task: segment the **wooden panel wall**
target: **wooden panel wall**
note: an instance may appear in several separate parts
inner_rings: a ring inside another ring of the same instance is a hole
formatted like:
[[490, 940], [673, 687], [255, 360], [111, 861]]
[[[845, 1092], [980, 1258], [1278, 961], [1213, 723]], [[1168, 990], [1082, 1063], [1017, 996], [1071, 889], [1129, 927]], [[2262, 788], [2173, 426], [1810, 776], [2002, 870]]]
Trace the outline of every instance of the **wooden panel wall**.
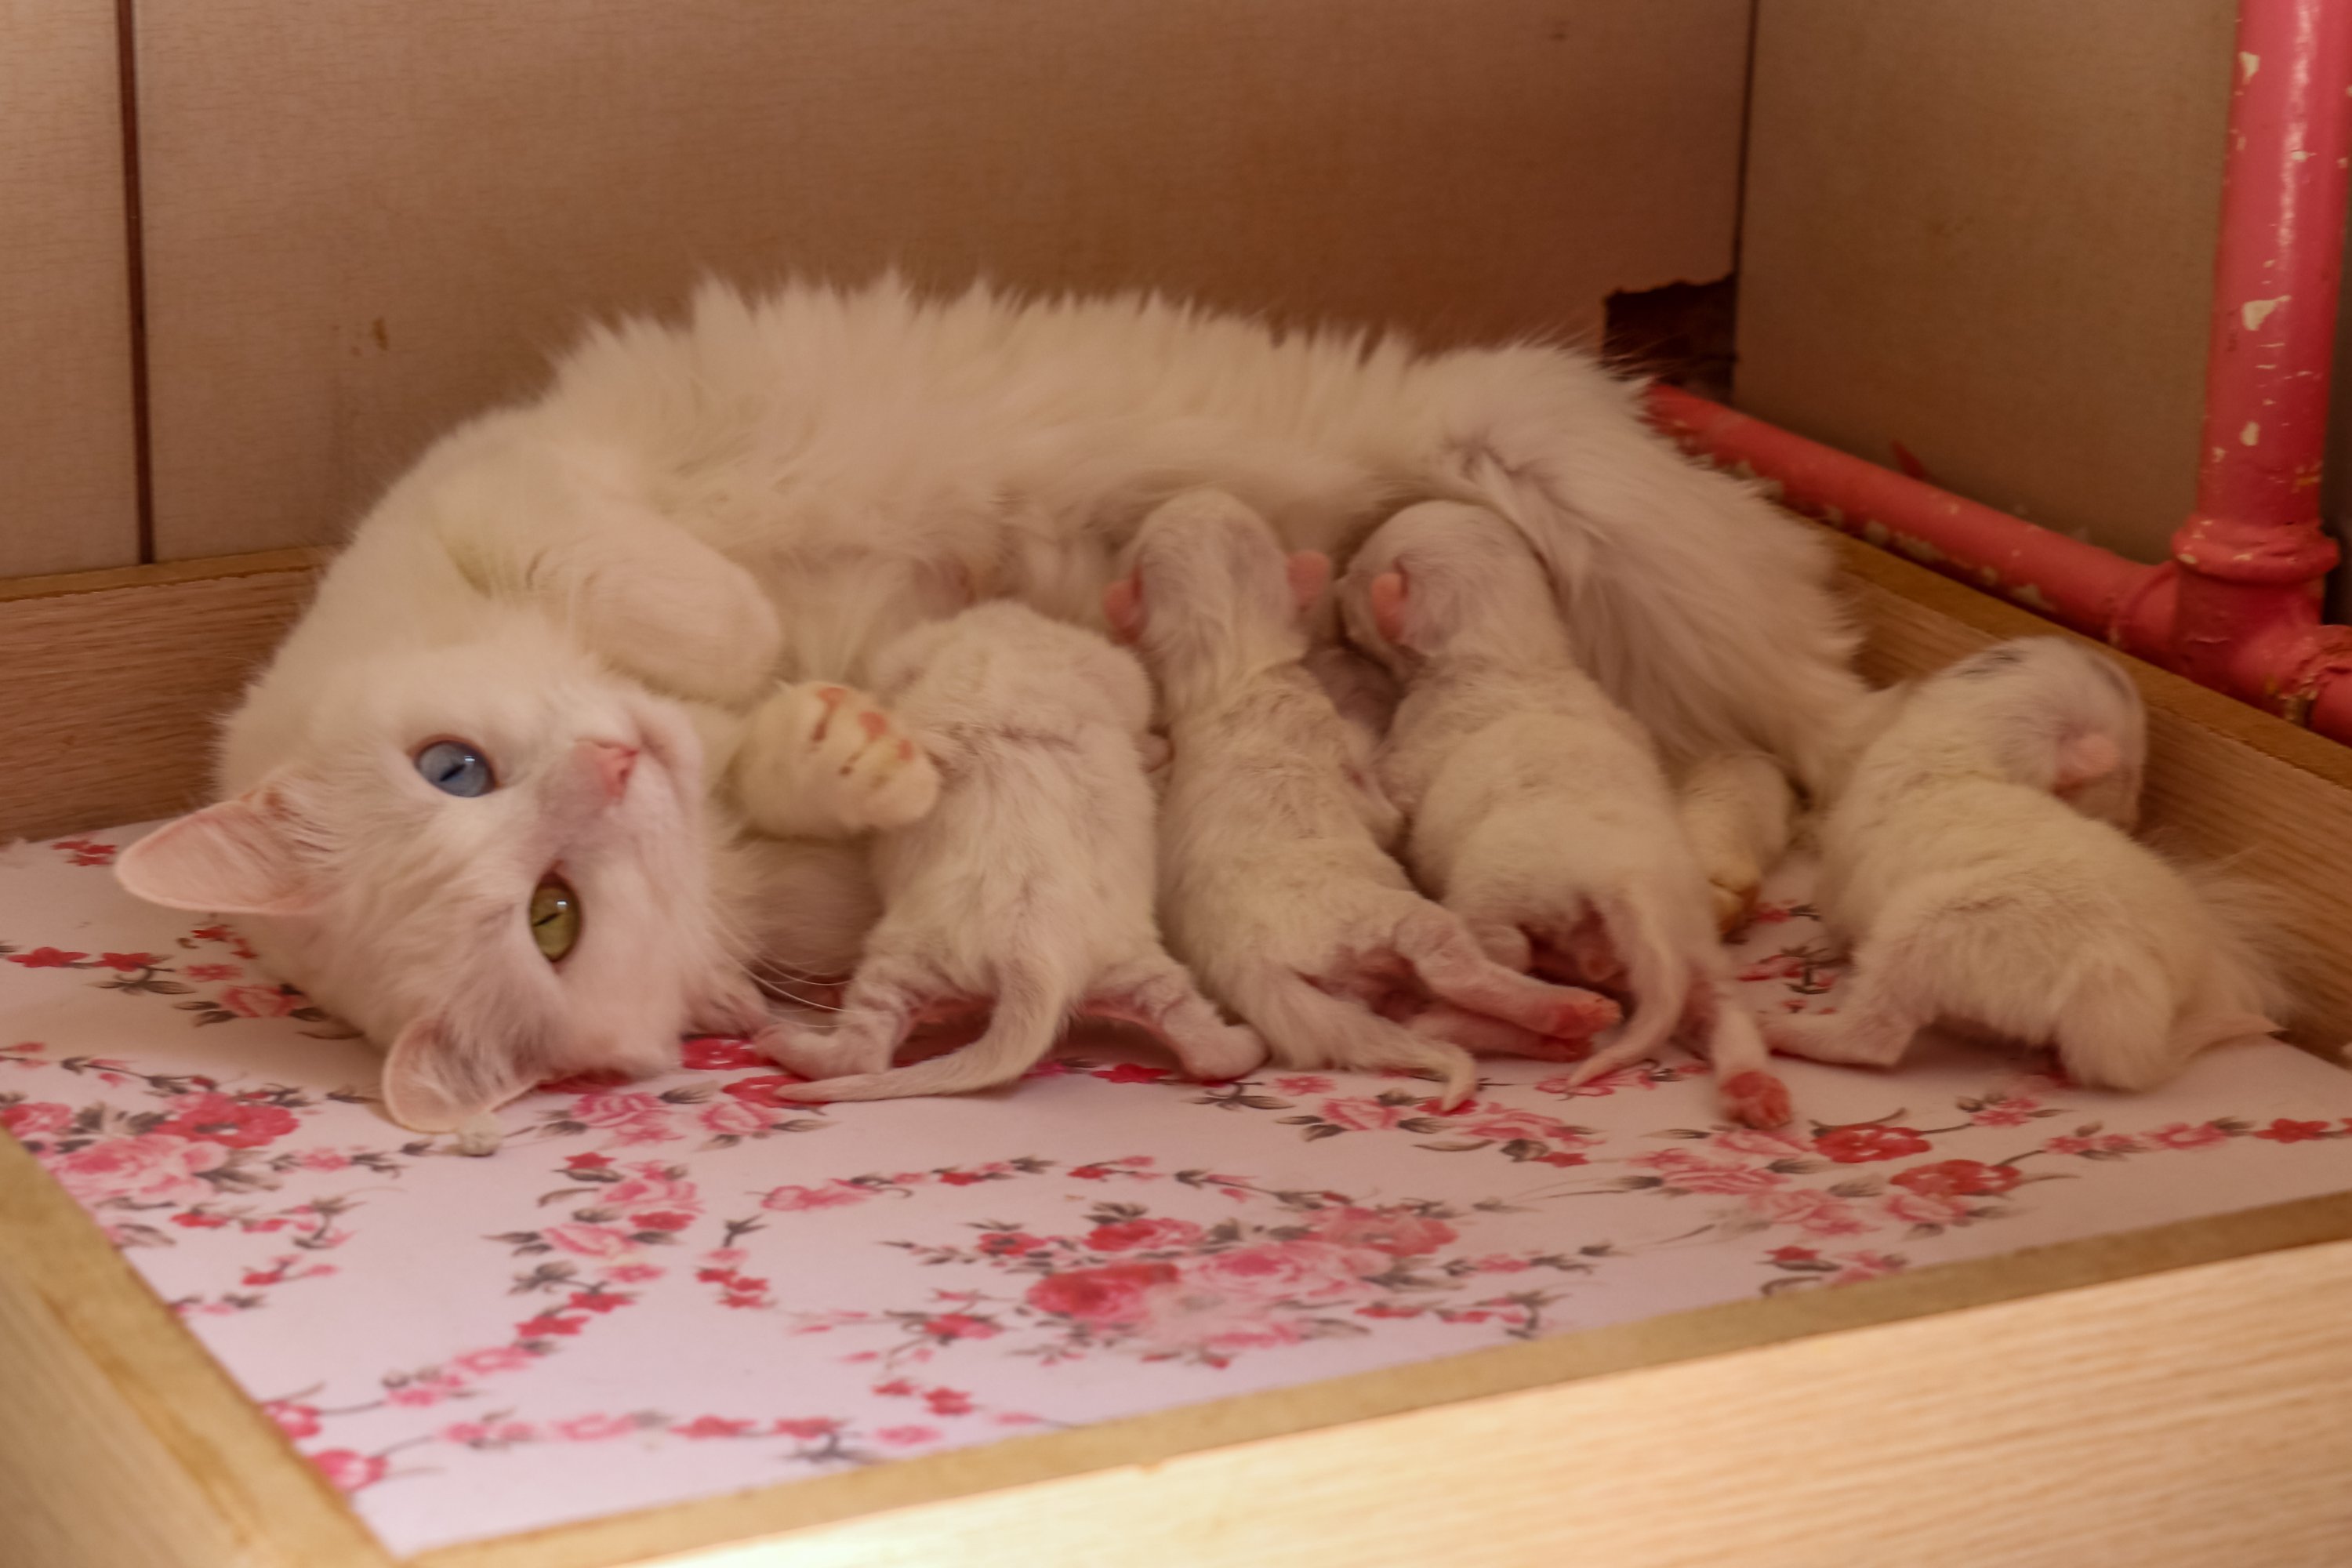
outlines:
[[1889, 465], [1899, 440], [1938, 484], [2143, 559], [2158, 559], [2193, 500], [2210, 285], [2236, 8], [2226, 0], [1759, 0], [1742, 262], [1737, 401], [1754, 414]]
[[112, 0], [0, 0], [0, 577], [129, 564], [138, 559], [138, 512], [115, 11]]
[[1096, 0], [138, 0], [159, 554], [166, 559], [327, 540], [436, 433], [467, 412], [523, 391], [583, 312], [667, 305], [706, 268], [753, 279], [793, 267], [853, 279], [894, 259], [925, 279], [963, 280], [981, 268], [1023, 286], [1156, 284], [1255, 310], [1399, 321], [1439, 340], [1539, 330], [1593, 331], [1609, 291], [1721, 276], [1730, 267], [1748, 0], [1165, 0], [1106, 6]]

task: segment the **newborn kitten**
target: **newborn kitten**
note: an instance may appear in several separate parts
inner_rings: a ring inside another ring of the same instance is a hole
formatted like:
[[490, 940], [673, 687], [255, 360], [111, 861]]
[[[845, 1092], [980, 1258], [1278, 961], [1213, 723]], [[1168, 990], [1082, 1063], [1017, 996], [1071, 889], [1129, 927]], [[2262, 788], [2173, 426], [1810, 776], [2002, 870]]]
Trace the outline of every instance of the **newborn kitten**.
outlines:
[[[1001, 600], [903, 636], [877, 658], [876, 688], [940, 768], [938, 803], [920, 822], [877, 835], [872, 860], [884, 907], [830, 1032], [779, 1022], [767, 1037], [780, 1061], [821, 1080], [793, 1091], [799, 1100], [839, 1100], [966, 1092], [1013, 1080], [1045, 1056], [1074, 1015], [1132, 1023], [1153, 1032], [1199, 1079], [1234, 1079], [1262, 1062], [1265, 1050], [1253, 1030], [1226, 1024], [1160, 944], [1152, 920], [1153, 804], [1139, 749], [1150, 714], [1150, 685], [1134, 658], [1094, 635]], [[894, 1068], [890, 1058], [919, 1022], [993, 1005], [989, 1030], [961, 1050]]]
[[1340, 594], [1351, 636], [1397, 673], [1406, 689], [1381, 760], [1382, 781], [1412, 821], [1406, 858], [1419, 881], [1462, 920], [1497, 963], [1604, 984], [1622, 981], [1636, 1007], [1619, 1039], [1579, 1065], [1574, 1082], [1655, 1052], [1685, 1023], [1705, 1033], [1729, 1110], [1749, 1125], [1781, 1126], [1792, 1113], [1752, 1017], [1738, 1002], [1711, 918], [1707, 883], [1685, 837], [1676, 806], [1647, 734], [1579, 669], [1538, 562], [1512, 526], [1489, 511], [1456, 502], [1426, 502], [1398, 513], [1360, 549]]
[[1277, 1059], [1296, 1067], [1416, 1068], [1442, 1078], [1441, 1106], [1455, 1105], [1475, 1089], [1475, 1068], [1465, 1050], [1366, 1010], [1408, 1010], [1423, 989], [1444, 1005], [1424, 1026], [1432, 1035], [1491, 1020], [1535, 1054], [1560, 1054], [1559, 1037], [1583, 1037], [1616, 1020], [1616, 1007], [1592, 993], [1549, 986], [1488, 962], [1454, 917], [1421, 898], [1379, 842], [1397, 833], [1397, 813], [1355, 764], [1355, 746], [1330, 698], [1300, 662], [1308, 648], [1301, 616], [1322, 593], [1329, 563], [1318, 553], [1285, 555], [1266, 523], [1239, 500], [1203, 490], [1167, 501], [1147, 519], [1134, 545], [1132, 574], [1107, 590], [1105, 609], [1116, 630], [1135, 643], [1160, 682], [1174, 751], [1161, 811], [1162, 900], [1171, 942], [1212, 992], [1261, 1029]]
[[2121, 831], [2135, 819], [2146, 722], [2137, 692], [2110, 659], [2063, 638], [2036, 637], [1996, 645], [1902, 694], [1889, 726], [1866, 748], [1822, 827], [1823, 877], [1815, 896], [1832, 931], [1855, 938], [1854, 971], [1834, 1013], [1772, 1020], [1766, 1030], [1775, 1048], [1824, 1061], [1892, 1066], [1922, 1027], [1939, 1022], [2020, 1041], [2053, 1045], [2068, 1074], [2084, 1084], [2137, 1090], [2162, 1084], [2207, 1047], [2275, 1033], [2287, 999], [2270, 965], [2245, 933], [2207, 904], [2180, 872]]

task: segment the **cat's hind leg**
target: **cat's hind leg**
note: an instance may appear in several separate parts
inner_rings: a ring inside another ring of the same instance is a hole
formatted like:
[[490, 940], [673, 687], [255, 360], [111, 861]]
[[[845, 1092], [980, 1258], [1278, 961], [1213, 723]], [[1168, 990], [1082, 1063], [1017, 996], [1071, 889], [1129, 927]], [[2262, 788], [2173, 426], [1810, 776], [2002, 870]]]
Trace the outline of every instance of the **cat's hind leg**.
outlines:
[[782, 1065], [805, 1079], [823, 1079], [883, 1071], [917, 1026], [941, 1010], [947, 990], [927, 966], [883, 956], [869, 956], [852, 979], [832, 1026], [822, 1028], [796, 1019], [776, 1018], [754, 1042]]
[[1922, 1007], [1908, 987], [1884, 975], [1885, 951], [1879, 943], [1865, 943], [1858, 954], [1847, 994], [1833, 1012], [1767, 1017], [1760, 1029], [1770, 1050], [1818, 1061], [1845, 1065], [1891, 1067], [1900, 1060], [1919, 1031], [1934, 1021], [1932, 1009]]
[[1116, 967], [1103, 975], [1080, 1006], [1079, 1016], [1126, 1023], [1146, 1030], [1177, 1057], [1190, 1075], [1203, 1081], [1217, 1082], [1239, 1078], [1259, 1067], [1268, 1056], [1265, 1043], [1253, 1027], [1227, 1023], [1199, 988], [1191, 973], [1170, 957], [1154, 954]]
[[1587, 1037], [1620, 1020], [1619, 1005], [1591, 990], [1550, 984], [1508, 969], [1490, 959], [1462, 923], [1450, 912], [1415, 898], [1402, 912], [1390, 935], [1395, 950], [1435, 998], [1472, 1012], [1482, 1013], [1538, 1034], [1568, 1038]]

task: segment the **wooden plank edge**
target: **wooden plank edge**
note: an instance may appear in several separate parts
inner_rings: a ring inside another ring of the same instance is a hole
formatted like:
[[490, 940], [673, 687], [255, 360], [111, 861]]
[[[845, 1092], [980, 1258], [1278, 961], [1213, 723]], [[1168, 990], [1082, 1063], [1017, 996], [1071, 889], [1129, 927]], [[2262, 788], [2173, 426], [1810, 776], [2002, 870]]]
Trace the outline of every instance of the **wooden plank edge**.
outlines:
[[306, 547], [82, 572], [0, 579], [0, 603], [172, 585], [202, 581], [278, 573], [312, 573], [323, 567], [335, 552], [326, 548]]
[[[391, 1568], [394, 1560], [325, 1478], [299, 1456], [278, 1426], [244, 1393], [88, 1215], [16, 1140], [0, 1135], [0, 1270], [43, 1304], [211, 1503], [227, 1533], [246, 1550], [239, 1562], [275, 1568]], [[112, 1499], [117, 1507], [138, 1507], [139, 1499]]]
[[656, 1557], [777, 1536], [858, 1518], [1335, 1426], [1682, 1363], [2257, 1255], [2352, 1239], [2352, 1194], [2340, 1194], [2000, 1255], [1832, 1289], [1731, 1302], [1531, 1342], [1438, 1359], [837, 1474], [425, 1551], [405, 1560], [409, 1568], [618, 1568]]

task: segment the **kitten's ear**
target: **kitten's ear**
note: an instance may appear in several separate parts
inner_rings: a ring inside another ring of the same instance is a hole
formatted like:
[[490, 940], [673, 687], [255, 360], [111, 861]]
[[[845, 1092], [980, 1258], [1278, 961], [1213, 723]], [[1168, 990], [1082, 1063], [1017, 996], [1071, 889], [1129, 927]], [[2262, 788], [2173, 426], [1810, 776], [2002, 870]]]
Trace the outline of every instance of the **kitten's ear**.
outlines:
[[2122, 763], [2122, 753], [2112, 737], [2099, 731], [2068, 736], [2059, 743], [2052, 790], [2062, 797], [2074, 793], [2112, 774]]
[[1139, 571], [1111, 582], [1103, 592], [1103, 609], [1115, 640], [1124, 643], [1134, 643], [1140, 637], [1145, 615]]
[[1401, 648], [1412, 647], [1406, 634], [1406, 616], [1410, 592], [1402, 568], [1378, 574], [1369, 584], [1368, 602], [1375, 627], [1385, 640]]
[[281, 916], [299, 914], [316, 901], [292, 836], [295, 817], [275, 788], [266, 785], [176, 821], [125, 849], [113, 868], [120, 885], [142, 900], [169, 908], [204, 912]]
[[1298, 613], [1304, 615], [1310, 611], [1320, 598], [1328, 586], [1331, 576], [1331, 563], [1328, 555], [1313, 552], [1296, 552], [1288, 555], [1286, 562], [1287, 581]]
[[404, 1027], [387, 1056], [383, 1076], [383, 1104], [394, 1121], [414, 1131], [447, 1132], [468, 1128], [495, 1109], [531, 1087], [535, 1076], [509, 1050], [468, 1046], [439, 1016], [426, 1016]]

